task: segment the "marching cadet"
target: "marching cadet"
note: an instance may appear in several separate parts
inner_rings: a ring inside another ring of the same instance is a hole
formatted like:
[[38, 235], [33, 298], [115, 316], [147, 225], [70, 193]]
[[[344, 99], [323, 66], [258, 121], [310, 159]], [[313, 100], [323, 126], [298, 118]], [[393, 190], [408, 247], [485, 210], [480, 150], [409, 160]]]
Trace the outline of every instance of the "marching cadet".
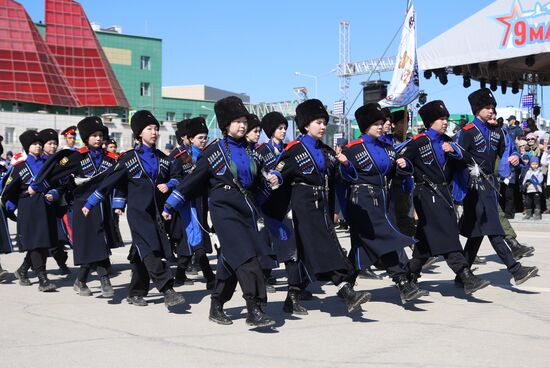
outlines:
[[[57, 244], [50, 250], [50, 254], [57, 263], [62, 275], [70, 275], [70, 270], [66, 264], [68, 257], [68, 255], [64, 248], [65, 244], [70, 244], [63, 222], [63, 217], [66, 213], [67, 207], [64, 197], [65, 186], [64, 184], [58, 192], [58, 199], [55, 203], [55, 206], [57, 218]], [[43, 143], [43, 152], [45, 159], [55, 154], [59, 143], [58, 133], [53, 129], [48, 128], [38, 132], [40, 138]]]
[[[167, 230], [172, 247], [177, 256], [176, 261], [177, 265], [175, 279], [175, 285], [179, 285], [183, 284], [192, 285], [194, 281], [186, 277], [186, 270], [189, 266], [188, 256], [192, 256], [192, 246], [197, 244], [191, 244], [187, 236], [184, 221], [180, 216], [180, 212], [175, 212], [170, 221], [166, 221]], [[190, 119], [185, 119], [177, 123], [176, 138], [178, 145], [171, 152], [169, 156], [176, 171], [183, 177], [189, 173], [194, 166], [189, 140], [187, 137], [187, 129]], [[187, 211], [191, 212], [193, 210], [188, 207]]]
[[108, 275], [110, 250], [114, 230], [112, 219], [113, 215], [109, 198], [105, 199], [99, 206], [91, 211], [86, 218], [80, 210], [108, 172], [113, 170], [118, 159], [117, 155], [106, 152], [102, 149], [103, 137], [106, 131], [101, 119], [95, 116], [85, 118], [78, 123], [78, 130], [85, 146], [75, 151], [63, 150], [52, 156], [44, 166], [29, 191], [32, 195], [38, 192], [45, 192], [51, 183], [74, 175], [76, 186], [72, 192], [73, 197], [69, 214], [72, 219], [72, 238], [74, 265], [80, 265], [79, 273], [73, 287], [80, 296], [91, 296], [92, 292], [87, 285], [88, 278], [90, 271], [95, 270], [100, 278], [102, 297], [111, 297], [115, 294]]
[[[261, 122], [256, 114], [249, 114], [247, 121], [247, 131], [245, 136], [251, 150], [257, 154], [255, 150], [258, 144], [261, 132]], [[266, 282], [266, 291], [269, 293], [277, 292], [274, 286], [267, 281], [273, 280], [271, 276], [272, 269], [277, 267], [277, 263], [274, 255], [267, 255], [259, 258], [259, 260]], [[265, 241], [271, 249], [273, 249], [271, 243], [268, 229], [265, 227], [260, 230]], [[263, 160], [261, 164], [264, 164]], [[273, 170], [273, 167], [269, 168]], [[258, 156], [257, 158], [261, 160]]]
[[179, 182], [175, 176], [170, 160], [156, 146], [160, 125], [156, 118], [147, 110], [140, 110], [131, 117], [131, 127], [134, 137], [139, 143], [134, 149], [126, 152], [117, 163], [115, 169], [106, 174], [102, 182], [89, 197], [81, 210], [85, 217], [116, 188], [126, 194], [128, 213], [127, 217], [132, 237], [132, 247], [129, 258], [132, 265], [132, 277], [130, 281], [128, 303], [138, 306], [144, 306], [148, 303], [142, 298], [148, 295], [150, 279], [159, 291], [163, 293], [165, 306], [170, 307], [184, 303], [185, 299], [173, 290], [174, 280], [169, 269], [163, 259], [172, 258], [170, 244], [165, 232], [161, 214], [162, 207], [169, 191]]
[[28, 188], [44, 164], [45, 159], [42, 155], [42, 142], [37, 131], [29, 130], [20, 135], [19, 139], [27, 156], [25, 160], [19, 162], [12, 168], [3, 188], [1, 201], [10, 213], [18, 209], [17, 231], [17, 242], [20, 252], [27, 252], [24, 262], [15, 273], [16, 277], [20, 280], [20, 284], [26, 286], [31, 285], [27, 275], [28, 270], [27, 263], [31, 264], [39, 280], [39, 291], [48, 292], [56, 290], [56, 286], [49, 281], [46, 274], [46, 261], [49, 249], [57, 244], [57, 231], [56, 218], [52, 202], [57, 199], [57, 188], [51, 188], [45, 195], [29, 196]]
[[[339, 293], [343, 298], [350, 313], [360, 308], [360, 305], [370, 300], [371, 296], [367, 291], [354, 291], [355, 272], [352, 265], [345, 255], [338, 241], [333, 225], [334, 199], [333, 182], [338, 170], [338, 161], [347, 164], [347, 158], [341, 154], [336, 155], [330, 147], [322, 143], [321, 139], [326, 132], [329, 116], [321, 101], [314, 98], [303, 102], [296, 107], [296, 123], [302, 135], [299, 139], [289, 143], [282, 154], [276, 167], [283, 179], [283, 185], [273, 193], [263, 206], [266, 214], [279, 220], [284, 218], [288, 209], [288, 201], [290, 201], [298, 251], [298, 258], [315, 277], [318, 281], [330, 281], [339, 288]], [[289, 293], [295, 294], [293, 298], [297, 302], [298, 291], [289, 290]]]
[[70, 126], [61, 132], [61, 134], [65, 140], [65, 145], [62, 149], [76, 150], [77, 149], [76, 144], [76, 133], [77, 127], [75, 126]]
[[[185, 273], [185, 269], [189, 266], [194, 255], [206, 280], [206, 286], [207, 290], [213, 290], [215, 283], [215, 276], [209, 263], [207, 253], [212, 253], [212, 246], [209, 235], [211, 231], [208, 222], [208, 195], [207, 190], [204, 190], [202, 195], [193, 200], [193, 217], [196, 213], [198, 224], [202, 232], [199, 243], [195, 244], [188, 244], [188, 239], [184, 239], [186, 243], [178, 254], [178, 265], [176, 277], [177, 282], [179, 275], [180, 280], [187, 280]], [[197, 117], [189, 120], [186, 127], [186, 135], [191, 145], [190, 155], [193, 165], [206, 146], [209, 131], [205, 119], [201, 117]]]
[[450, 267], [464, 286], [465, 293], [470, 294], [489, 285], [488, 281], [477, 278], [472, 272], [462, 252], [462, 246], [459, 239], [459, 231], [450, 186], [453, 175], [463, 159], [462, 150], [445, 134], [448, 124], [449, 113], [443, 102], [439, 100], [435, 100], [423, 105], [418, 111], [426, 128], [426, 132], [417, 135], [400, 151], [400, 156], [406, 158], [414, 167], [415, 186], [413, 200], [415, 209], [418, 216], [418, 222], [415, 237], [418, 241], [415, 245], [412, 258], [408, 264], [414, 281], [419, 278], [423, 266], [430, 257], [442, 255]]
[[519, 164], [519, 156], [515, 150], [510, 154], [505, 151], [506, 142], [503, 130], [497, 126], [488, 123], [494, 113], [497, 103], [489, 89], [483, 88], [472, 93], [468, 97], [475, 118], [473, 122], [466, 125], [458, 134], [458, 143], [463, 149], [463, 155], [470, 172], [464, 171], [463, 178], [455, 183], [458, 189], [466, 190], [465, 185], [469, 186], [463, 200], [463, 213], [460, 225], [460, 234], [468, 238], [464, 250], [466, 259], [471, 267], [476, 256], [484, 236], [488, 236], [491, 244], [499, 257], [513, 275], [516, 285], [523, 283], [538, 273], [538, 267], [525, 267], [515, 260], [504, 240], [505, 233], [499, 220], [498, 211], [498, 196], [496, 188], [496, 179], [494, 175], [497, 156], [515, 166]]
[[[284, 263], [287, 274], [288, 288], [287, 297], [283, 307], [285, 312], [297, 314], [307, 314], [307, 310], [299, 304], [298, 300], [311, 299], [311, 293], [305, 289], [308, 283], [308, 279], [302, 264], [297, 259], [296, 239], [293, 233], [288, 240], [280, 240], [274, 237], [270, 237], [270, 241], [273, 245], [277, 262]], [[265, 134], [270, 139], [256, 148], [256, 152], [262, 162], [264, 167], [269, 171], [275, 169], [277, 162], [285, 147], [283, 142], [285, 138], [288, 127], [288, 121], [280, 112], [270, 112], [263, 117], [261, 121], [261, 126]], [[283, 224], [290, 229], [293, 227], [291, 219], [285, 214]]]
[[[233, 96], [216, 101], [214, 108], [219, 127], [224, 136], [221, 140], [213, 142], [199, 156], [194, 169], [171, 194], [165, 205], [163, 216], [168, 220], [172, 211], [180, 209], [186, 202], [203, 193], [204, 186], [209, 188], [209, 204], [212, 222], [220, 243], [216, 276], [216, 283], [211, 298], [210, 320], [220, 324], [232, 324], [231, 319], [223, 312], [223, 305], [232, 298], [238, 280], [243, 293], [243, 297], [246, 301], [247, 313], [246, 323], [251, 326], [260, 327], [272, 326], [275, 322], [262, 309], [261, 304], [267, 301], [264, 277], [258, 260], [259, 256], [268, 254], [270, 250], [262, 239], [257, 225], [258, 217], [253, 191], [260, 189], [263, 183], [260, 162], [256, 160], [245, 139], [248, 113], [240, 98]], [[279, 183], [276, 175], [268, 175], [270, 186]]]
[[412, 174], [413, 168], [402, 158], [396, 159], [396, 154], [392, 145], [381, 139], [383, 133], [384, 115], [379, 104], [375, 103], [369, 103], [356, 110], [355, 114], [356, 120], [362, 134], [360, 138], [345, 146], [342, 153], [350, 161], [341, 163], [342, 176], [351, 183], [348, 193], [347, 215], [350, 227], [352, 249], [349, 258], [358, 270], [362, 270], [361, 260], [366, 253], [368, 259], [374, 261], [379, 260], [399, 289], [402, 304], [428, 294], [419, 288], [408, 280], [408, 271], [400, 263], [397, 251], [415, 243], [414, 239], [399, 232], [392, 221], [394, 217], [389, 211], [387, 180], [399, 176], [408, 176]]

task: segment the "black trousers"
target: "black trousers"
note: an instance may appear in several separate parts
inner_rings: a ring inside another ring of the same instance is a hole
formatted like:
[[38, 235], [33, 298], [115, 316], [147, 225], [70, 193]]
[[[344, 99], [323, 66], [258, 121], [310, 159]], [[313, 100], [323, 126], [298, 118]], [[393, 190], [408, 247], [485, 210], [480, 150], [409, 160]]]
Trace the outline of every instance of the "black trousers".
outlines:
[[304, 272], [303, 268], [300, 263], [294, 260], [290, 260], [285, 263], [285, 269], [287, 273], [287, 278], [289, 287], [294, 288], [304, 289], [309, 284], [309, 280], [307, 276]]
[[[211, 267], [206, 253], [202, 246], [195, 249], [193, 254], [199, 265], [203, 273], [203, 274], [207, 281], [214, 280], [215, 276]], [[186, 270], [190, 264], [192, 260], [193, 256], [178, 256], [177, 261], [177, 265], [178, 269]]]
[[147, 296], [150, 286], [150, 282], [152, 279], [154, 285], [161, 293], [173, 287], [174, 281], [170, 270], [162, 259], [159, 254], [151, 253], [142, 259], [138, 256], [134, 257], [131, 263], [132, 265], [132, 276], [129, 287], [129, 296]]
[[[465, 268], [469, 268], [469, 265], [465, 256], [460, 252], [451, 252], [443, 255], [445, 260], [447, 264], [456, 275]], [[416, 275], [420, 275], [423, 266], [427, 261], [429, 257], [414, 257], [410, 260], [408, 268], [410, 272]]]
[[541, 200], [541, 193], [527, 193], [525, 196], [525, 206], [528, 211], [539, 210], [540, 212], [542, 203]]
[[[513, 273], [518, 270], [521, 265], [513, 257], [510, 249], [504, 241], [504, 237], [500, 235], [488, 235], [489, 239], [494, 249], [501, 260], [506, 266], [508, 270]], [[464, 255], [470, 267], [473, 263], [477, 254], [483, 239], [483, 237], [474, 237], [467, 240], [464, 250]]]
[[515, 186], [513, 185], [504, 185], [505, 190], [504, 191], [504, 211], [506, 218], [510, 219], [514, 218], [515, 214]]
[[61, 267], [66, 266], [67, 258], [68, 260], [68, 255], [64, 248], [64, 244], [58, 244], [57, 246], [50, 248], [49, 253], [51, 256], [56, 262], [59, 267]]
[[235, 291], [237, 283], [238, 282], [243, 293], [243, 298], [247, 301], [266, 302], [267, 298], [264, 275], [257, 257], [253, 257], [238, 267], [230, 277], [224, 280], [216, 279], [216, 283], [211, 298], [223, 304], [231, 299]]
[[87, 282], [88, 277], [90, 272], [95, 270], [100, 278], [108, 275], [108, 270], [111, 265], [109, 258], [100, 261], [86, 264], [81, 264], [78, 276], [78, 280], [84, 283]]
[[402, 264], [399, 254], [396, 252], [392, 252], [384, 254], [380, 257], [380, 261], [387, 272], [394, 282], [407, 277], [408, 272]]
[[39, 248], [38, 249], [28, 250], [24, 261], [29, 263], [37, 274], [46, 272], [46, 260], [49, 254], [47, 248]]

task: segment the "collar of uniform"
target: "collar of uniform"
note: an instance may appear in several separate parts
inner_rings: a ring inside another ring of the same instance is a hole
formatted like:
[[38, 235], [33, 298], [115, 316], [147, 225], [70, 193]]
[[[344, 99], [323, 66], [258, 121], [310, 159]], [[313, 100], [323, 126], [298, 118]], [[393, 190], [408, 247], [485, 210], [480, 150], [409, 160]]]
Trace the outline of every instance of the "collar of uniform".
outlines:
[[152, 146], [151, 147], [145, 144], [140, 144], [137, 148], [137, 150], [141, 150], [143, 152], [147, 154], [153, 154], [155, 150], [155, 148], [156, 147]]
[[245, 148], [248, 143], [247, 142], [245, 137], [244, 139], [244, 137], [238, 140], [230, 136], [227, 136], [227, 140], [229, 144], [235, 146]]
[[96, 156], [102, 153], [102, 149], [101, 147], [97, 147], [97, 148], [92, 146], [88, 146], [89, 152], [93, 154], [92, 155]]
[[270, 145], [275, 148], [280, 152], [283, 150], [283, 146], [282, 141], [280, 144], [276, 144], [270, 139], [268, 143]]
[[37, 157], [30, 153], [27, 156], [27, 162], [31, 163], [32, 164], [39, 161], [44, 161], [45, 159], [41, 156], [39, 156]]
[[315, 138], [308, 134], [304, 134], [301, 140], [301, 141], [309, 147], [312, 147], [317, 148], [319, 145], [319, 140]]
[[440, 140], [442, 135], [441, 133], [431, 128], [430, 128], [425, 132], [428, 137], [433, 141], [438, 140]]
[[485, 132], [491, 129], [491, 127], [486, 123], [476, 117], [473, 121], [473, 124], [477, 127], [483, 132]]
[[191, 147], [191, 152], [194, 159], [197, 158], [200, 153], [202, 153], [202, 150], [199, 148], [193, 145]]
[[362, 135], [361, 138], [365, 144], [374, 144], [376, 143], [378, 139], [366, 133]]

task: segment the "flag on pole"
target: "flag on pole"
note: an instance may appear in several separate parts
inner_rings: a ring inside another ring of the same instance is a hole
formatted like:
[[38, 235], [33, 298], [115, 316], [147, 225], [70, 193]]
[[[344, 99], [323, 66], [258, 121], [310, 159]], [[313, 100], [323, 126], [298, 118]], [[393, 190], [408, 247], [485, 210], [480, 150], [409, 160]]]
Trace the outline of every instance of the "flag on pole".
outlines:
[[404, 106], [413, 101], [419, 95], [419, 82], [418, 67], [416, 49], [416, 26], [414, 6], [411, 2], [408, 7], [402, 31], [401, 40], [393, 74], [392, 80], [388, 88], [388, 96], [379, 102], [382, 107], [399, 107]]

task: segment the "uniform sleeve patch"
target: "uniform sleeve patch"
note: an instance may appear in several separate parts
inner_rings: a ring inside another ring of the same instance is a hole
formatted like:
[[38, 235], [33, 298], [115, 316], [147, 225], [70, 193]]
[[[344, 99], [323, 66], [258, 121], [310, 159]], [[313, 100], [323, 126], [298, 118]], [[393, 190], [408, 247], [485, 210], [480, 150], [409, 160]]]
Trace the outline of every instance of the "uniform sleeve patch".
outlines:
[[284, 169], [285, 164], [286, 163], [282, 161], [278, 163], [275, 169], [277, 170], [275, 171], [282, 171], [283, 167]]
[[59, 165], [64, 166], [68, 163], [69, 159], [68, 157], [64, 157], [59, 161]]
[[466, 125], [463, 128], [463, 130], [467, 131], [468, 130], [472, 129], [475, 125], [472, 123], [470, 123]]

